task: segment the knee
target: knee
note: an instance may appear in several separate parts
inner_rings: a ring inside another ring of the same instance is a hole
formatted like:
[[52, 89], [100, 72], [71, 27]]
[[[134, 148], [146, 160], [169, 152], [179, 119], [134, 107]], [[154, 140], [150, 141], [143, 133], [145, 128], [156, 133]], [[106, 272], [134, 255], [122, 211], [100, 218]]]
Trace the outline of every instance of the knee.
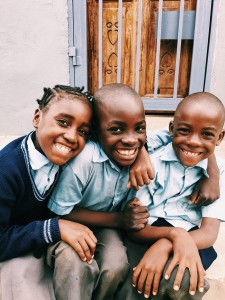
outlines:
[[[190, 295], [189, 291], [190, 285], [190, 273], [188, 269], [185, 270], [181, 284], [179, 290], [177, 291], [174, 290], [174, 283], [178, 268], [177, 266], [173, 271], [169, 280], [165, 280], [163, 277], [161, 281], [158, 293], [158, 297], [168, 297], [168, 299], [172, 299], [176, 300], [183, 299], [187, 300], [190, 299], [202, 299], [203, 295], [206, 293], [209, 288], [209, 284], [205, 279], [204, 292], [200, 293], [197, 289], [195, 295]], [[155, 299], [155, 297], [152, 298]]]
[[78, 262], [79, 264], [79, 257], [75, 250], [68, 244], [64, 242], [60, 242], [56, 248], [55, 251], [54, 255], [55, 257], [55, 263], [62, 265], [73, 265], [77, 263]]
[[120, 254], [116, 253], [118, 254], [116, 257], [108, 259], [102, 264], [101, 268], [101, 272], [107, 280], [113, 280], [117, 281], [117, 279], [120, 281], [125, 279], [126, 276], [129, 270], [129, 266], [126, 254], [125, 252], [121, 252]]
[[64, 242], [60, 242], [56, 249], [54, 254], [55, 256], [55, 271], [57, 268], [60, 272], [64, 272], [76, 275], [75, 274], [80, 272], [82, 274], [87, 274], [89, 273], [94, 275], [92, 276], [97, 276], [99, 272], [98, 267], [95, 261], [93, 260], [92, 264], [88, 264], [80, 259], [80, 258], [76, 251], [68, 244]]

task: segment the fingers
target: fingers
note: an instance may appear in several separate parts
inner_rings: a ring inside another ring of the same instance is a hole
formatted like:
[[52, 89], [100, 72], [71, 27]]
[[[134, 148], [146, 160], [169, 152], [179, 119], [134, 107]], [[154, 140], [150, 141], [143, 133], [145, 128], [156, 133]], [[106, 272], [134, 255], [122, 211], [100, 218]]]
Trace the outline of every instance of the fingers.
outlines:
[[142, 206], [142, 202], [137, 198], [136, 197], [134, 198], [128, 202], [128, 205], [136, 207], [134, 206]]
[[81, 240], [80, 239], [79, 244], [81, 248], [82, 249], [78, 248], [79, 252], [77, 251], [78, 254], [83, 261], [87, 261], [88, 264], [91, 264], [92, 262], [92, 258], [93, 254], [92, 254], [90, 249], [86, 241], [85, 240]]
[[147, 298], [149, 298], [151, 293], [152, 286], [154, 277], [153, 273], [149, 273], [151, 274], [147, 274], [147, 277], [145, 283], [144, 297]]
[[191, 296], [195, 295], [197, 287], [198, 287], [199, 292], [203, 292], [204, 290], [204, 282], [205, 272], [202, 266], [201, 261], [198, 262], [196, 268], [196, 261], [191, 262], [189, 266], [189, 267], [183, 264], [177, 265], [176, 260], [172, 259], [165, 273], [165, 278], [167, 281], [170, 277], [172, 272], [176, 266], [178, 267], [173, 287], [176, 292], [180, 289], [181, 283], [185, 273], [186, 269], [189, 269], [190, 275], [190, 279], [189, 292]]
[[200, 266], [198, 264], [198, 289], [200, 293], [201, 291], [201, 294], [204, 290], [204, 281], [205, 277], [206, 273], [205, 275], [205, 270], [203, 268], [201, 263]]
[[188, 201], [189, 204], [195, 204], [196, 202], [197, 200], [198, 202], [199, 192], [198, 190], [194, 190], [192, 194], [191, 195], [191, 200]]
[[96, 238], [91, 231], [87, 233], [86, 233], [82, 236], [81, 236], [74, 241], [70, 243], [71, 245], [78, 254], [83, 261], [87, 261], [87, 263], [91, 264], [92, 262], [93, 256], [95, 252], [97, 240]]
[[[134, 174], [132, 173], [134, 172], [130, 172], [130, 179], [128, 183], [128, 184], [130, 187], [131, 188], [132, 187], [136, 190], [140, 189], [139, 188], [138, 183]], [[128, 185], [127, 187], [129, 188]]]
[[61, 237], [61, 239], [71, 245], [72, 248], [77, 252], [81, 259], [81, 260], [86, 261], [89, 263], [91, 263], [95, 251], [97, 240], [95, 236], [91, 230], [87, 227], [81, 224], [74, 222], [61, 219], [59, 221], [59, 225]]
[[165, 273], [164, 279], [165, 278], [167, 281], [170, 277], [172, 272], [176, 266], [178, 267], [176, 275], [173, 286], [173, 288], [176, 292], [177, 291], [181, 288], [180, 287], [184, 274], [186, 267], [185, 268], [182, 264], [178, 265], [177, 266], [177, 262], [173, 259], [172, 259]]
[[[77, 241], [75, 242], [70, 244], [77, 253], [82, 261], [87, 261], [87, 257], [85, 252], [84, 250], [85, 248], [83, 244], [83, 246]], [[90, 258], [89, 256], [89, 260], [90, 262]], [[87, 247], [86, 249], [88, 249]]]
[[137, 267], [133, 268], [134, 273], [133, 271], [132, 282], [132, 286], [135, 287], [136, 287], [139, 274], [140, 274], [141, 269]]
[[194, 295], [196, 291], [198, 276], [196, 267], [195, 263], [194, 265], [192, 264], [189, 269], [190, 273], [190, 284], [189, 291], [190, 295]]
[[149, 169], [148, 168], [147, 175], [148, 173], [148, 178], [151, 180], [153, 180], [155, 175], [154, 170], [153, 168]]
[[139, 186], [138, 186], [137, 182], [133, 181], [130, 179], [127, 185], [127, 189], [129, 189], [134, 188], [137, 192], [139, 190]]
[[198, 197], [194, 199], [189, 201], [188, 203], [191, 204], [195, 204], [201, 206], [206, 206], [212, 203], [218, 199], [214, 198], [216, 199], [209, 198], [211, 199], [203, 197], [198, 194]]
[[148, 271], [141, 268], [142, 267], [137, 266], [134, 270], [132, 281], [132, 283], [133, 287], [137, 287], [138, 293], [140, 294], [144, 292], [144, 296], [145, 298], [149, 298], [151, 294], [151, 290], [153, 295], [156, 295], [158, 292], [159, 285], [161, 277], [161, 273], [159, 272], [153, 273], [155, 272], [146, 272]]
[[144, 270], [140, 267], [138, 266], [132, 270], [134, 270], [132, 281], [132, 283], [133, 287], [137, 287], [138, 293], [140, 294], [142, 293], [144, 284], [147, 276], [147, 272], [143, 271]]
[[148, 185], [150, 182], [150, 180], [154, 178], [154, 174], [153, 170], [149, 170], [145, 171], [130, 171], [130, 179], [128, 183], [127, 188], [131, 188], [132, 187], [136, 189], [137, 190], [139, 189], [139, 185], [140, 186]]

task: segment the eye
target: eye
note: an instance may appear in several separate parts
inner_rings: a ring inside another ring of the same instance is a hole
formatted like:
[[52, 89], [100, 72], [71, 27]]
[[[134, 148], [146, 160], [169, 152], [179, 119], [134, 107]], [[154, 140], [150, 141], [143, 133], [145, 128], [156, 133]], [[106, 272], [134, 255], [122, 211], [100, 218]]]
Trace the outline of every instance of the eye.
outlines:
[[187, 128], [181, 127], [182, 128], [178, 128], [177, 130], [180, 134], [185, 135], [189, 134], [190, 132], [191, 131]]
[[203, 132], [202, 135], [206, 137], [215, 137], [214, 133], [210, 132]]
[[84, 137], [87, 137], [89, 133], [89, 131], [84, 129], [80, 129], [78, 130], [79, 134], [80, 135]]
[[65, 127], [65, 128], [69, 126], [70, 124], [67, 120], [63, 119], [58, 119], [57, 122], [59, 125], [59, 126], [64, 127]]
[[119, 134], [123, 132], [123, 129], [120, 127], [111, 127], [107, 130], [109, 131], [113, 134]]
[[143, 126], [138, 126], [136, 129], [137, 132], [140, 133], [145, 133], [146, 131], [146, 126], [142, 125]]

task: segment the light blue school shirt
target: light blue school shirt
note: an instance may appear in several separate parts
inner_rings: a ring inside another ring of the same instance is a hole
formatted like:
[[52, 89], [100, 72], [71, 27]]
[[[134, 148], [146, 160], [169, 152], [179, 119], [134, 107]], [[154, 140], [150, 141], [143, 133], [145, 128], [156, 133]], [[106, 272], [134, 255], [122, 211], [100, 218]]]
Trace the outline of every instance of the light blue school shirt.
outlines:
[[51, 163], [46, 156], [45, 156], [36, 149], [31, 138], [32, 133], [28, 138], [27, 143], [29, 160], [31, 167], [31, 173], [33, 177], [36, 186], [38, 190], [41, 195], [44, 195], [45, 193], [50, 187], [53, 183], [55, 179], [55, 176], [59, 169], [59, 166]]
[[121, 169], [109, 160], [109, 159], [101, 147], [97, 144], [90, 141], [86, 145], [82, 152], [65, 167], [62, 173], [58, 183], [53, 192], [50, 200], [48, 206], [52, 211], [59, 215], [69, 214], [75, 205], [95, 211], [116, 211], [121, 202], [126, 198], [128, 190], [126, 187], [129, 179], [129, 167], [125, 167]]
[[157, 151], [150, 156], [155, 170], [155, 177], [148, 186], [141, 187], [138, 192], [131, 191], [128, 197], [128, 201], [135, 196], [145, 205], [147, 206], [150, 214], [149, 221], [148, 223], [151, 224], [159, 218], [163, 218], [175, 227], [182, 227], [188, 231], [195, 226], [199, 226], [203, 217], [207, 217], [219, 219], [225, 222], [225, 161], [221, 159], [216, 159], [220, 170], [220, 193], [221, 197], [211, 205], [200, 207], [196, 205], [189, 205], [188, 202], [195, 186], [199, 179], [204, 175], [208, 176], [206, 171], [208, 161], [207, 159], [200, 162], [195, 167], [187, 167], [181, 164], [174, 151], [171, 143]]
[[[99, 144], [89, 141], [79, 155], [70, 161], [64, 169], [56, 186], [53, 192], [50, 200], [48, 204], [49, 209], [59, 215], [69, 214], [75, 205], [95, 211], [114, 211], [119, 210], [121, 204], [127, 197], [128, 192], [127, 185], [129, 178], [129, 167], [120, 168], [109, 159]], [[170, 140], [168, 130], [163, 129], [147, 134], [148, 138], [148, 145], [150, 151], [165, 144]]]

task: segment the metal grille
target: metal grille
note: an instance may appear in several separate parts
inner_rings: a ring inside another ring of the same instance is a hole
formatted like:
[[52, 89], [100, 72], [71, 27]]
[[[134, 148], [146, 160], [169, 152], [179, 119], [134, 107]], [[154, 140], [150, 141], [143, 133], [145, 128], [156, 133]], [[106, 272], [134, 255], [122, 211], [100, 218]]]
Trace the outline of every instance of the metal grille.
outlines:
[[[197, 1], [196, 11], [185, 10], [185, 0], [179, 0], [179, 11], [169, 11], [164, 9], [165, 0], [159, 0], [156, 23], [155, 42], [156, 43], [154, 72], [151, 73], [154, 78], [154, 83], [153, 92], [142, 96], [146, 111], [162, 111], [166, 112], [173, 111], [182, 97], [178, 94], [179, 77], [182, 73], [180, 68], [181, 48], [183, 40], [193, 40], [193, 46], [190, 64], [191, 68], [189, 82], [188, 93], [204, 90], [204, 85], [210, 24], [210, 19], [212, 0]], [[91, 67], [89, 61], [87, 64], [87, 40], [86, 31], [87, 22], [85, 22], [87, 14], [86, 1], [73, 0], [69, 0], [70, 22], [70, 37], [70, 61], [71, 71], [74, 67], [74, 75], [71, 75], [73, 85], [84, 79], [85, 86], [89, 84], [87, 82], [87, 66]], [[159, 93], [159, 84], [161, 53], [161, 45], [164, 40], [176, 40], [176, 53], [173, 86], [171, 95], [165, 97]], [[141, 49], [143, 24], [143, 4], [144, 0], [138, 0], [136, 51], [135, 64], [135, 84], [134, 88], [139, 92], [140, 80]], [[104, 44], [102, 39], [103, 33], [104, 22], [103, 18], [104, 0], [98, 0], [98, 39], [98, 87], [102, 87], [103, 81], [103, 50]], [[123, 11], [124, 1], [118, 0], [117, 18], [118, 22], [117, 53], [117, 73], [116, 80], [119, 84], [122, 80], [122, 43], [124, 30]], [[76, 18], [72, 17], [75, 15], [72, 12], [76, 11]], [[84, 15], [79, 16], [79, 13]], [[86, 71], [80, 71], [86, 69]]]

